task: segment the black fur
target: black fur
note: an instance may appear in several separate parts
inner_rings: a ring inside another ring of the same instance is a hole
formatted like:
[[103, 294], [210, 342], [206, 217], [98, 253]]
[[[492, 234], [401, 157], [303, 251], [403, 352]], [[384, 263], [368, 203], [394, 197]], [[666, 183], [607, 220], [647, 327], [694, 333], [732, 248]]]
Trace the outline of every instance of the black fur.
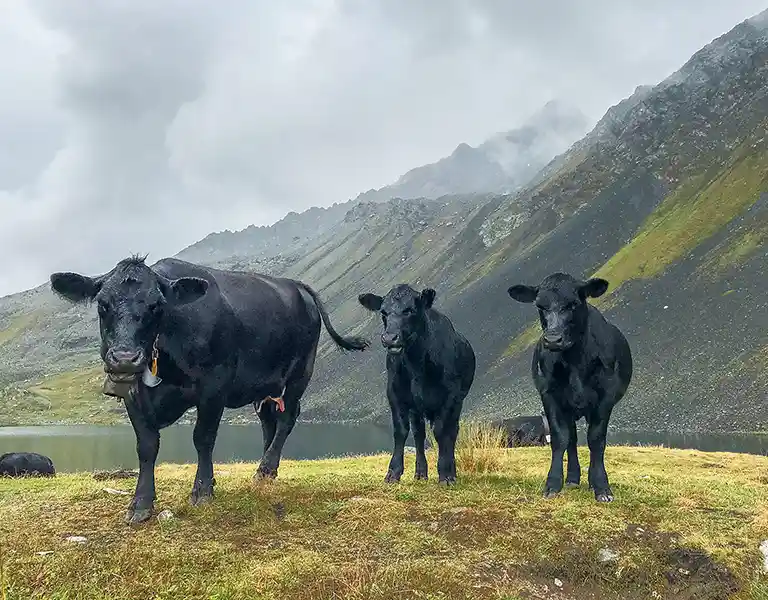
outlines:
[[419, 292], [406, 285], [398, 285], [383, 298], [370, 293], [359, 296], [359, 303], [366, 309], [381, 313], [384, 327], [382, 342], [388, 352], [386, 362], [388, 378], [387, 391], [393, 424], [394, 448], [386, 479], [387, 483], [400, 481], [404, 468], [404, 444], [412, 426], [416, 450], [416, 479], [428, 479], [425, 451], [425, 419], [431, 423], [438, 446], [438, 475], [440, 483], [451, 484], [456, 480], [455, 446], [463, 402], [474, 380], [476, 362], [473, 350], [468, 341], [456, 331], [448, 318], [432, 307], [436, 294], [431, 288]]
[[[101, 355], [110, 378], [116, 383], [133, 385], [125, 405], [136, 434], [140, 471], [135, 496], [127, 517], [133, 524], [150, 518], [155, 497], [154, 466], [158, 452], [161, 429], [177, 421], [191, 407], [198, 409], [193, 438], [198, 454], [198, 468], [191, 496], [193, 504], [211, 499], [214, 487], [212, 454], [223, 410], [253, 403], [257, 409], [264, 435], [264, 453], [257, 475], [276, 478], [283, 446], [300, 413], [300, 400], [312, 376], [322, 321], [336, 344], [347, 350], [363, 350], [368, 343], [361, 338], [343, 338], [332, 329], [326, 312], [315, 292], [301, 282], [255, 274], [217, 270], [174, 259], [164, 259], [149, 268], [139, 256], [121, 261], [112, 271], [95, 279], [72, 273], [56, 273], [50, 277], [54, 291], [74, 302], [95, 300], [98, 304], [101, 336]], [[140, 376], [150, 363], [154, 347], [158, 352], [158, 375], [163, 381], [156, 387], [145, 386]], [[277, 411], [277, 403], [267, 399], [283, 397], [285, 412]]]
[[581, 473], [577, 452], [576, 422], [584, 416], [588, 424], [588, 443], [590, 451], [589, 484], [598, 502], [611, 502], [613, 497], [604, 463], [607, 429], [612, 410], [625, 394], [632, 378], [632, 357], [629, 344], [619, 329], [607, 321], [598, 309], [587, 303], [587, 297], [600, 297], [608, 289], [608, 282], [601, 279], [579, 281], [566, 274], [556, 273], [546, 278], [538, 287], [517, 285], [508, 289], [509, 296], [521, 303], [536, 302], [543, 333], [533, 353], [532, 376], [541, 398], [551, 431], [552, 463], [543, 493], [547, 498], [557, 494], [563, 489], [563, 460], [566, 450], [568, 454], [567, 485], [579, 486]]

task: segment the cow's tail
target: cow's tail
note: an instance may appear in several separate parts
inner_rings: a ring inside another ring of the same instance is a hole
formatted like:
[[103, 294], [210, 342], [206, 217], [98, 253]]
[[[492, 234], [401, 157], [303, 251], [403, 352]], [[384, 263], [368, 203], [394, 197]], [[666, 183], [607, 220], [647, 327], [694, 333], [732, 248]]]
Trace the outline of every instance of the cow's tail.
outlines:
[[349, 351], [361, 351], [366, 349], [369, 345], [369, 341], [362, 337], [343, 337], [335, 330], [330, 321], [330, 319], [324, 305], [316, 292], [309, 286], [301, 282], [297, 282], [312, 298], [321, 316], [324, 325], [330, 336], [339, 348]]

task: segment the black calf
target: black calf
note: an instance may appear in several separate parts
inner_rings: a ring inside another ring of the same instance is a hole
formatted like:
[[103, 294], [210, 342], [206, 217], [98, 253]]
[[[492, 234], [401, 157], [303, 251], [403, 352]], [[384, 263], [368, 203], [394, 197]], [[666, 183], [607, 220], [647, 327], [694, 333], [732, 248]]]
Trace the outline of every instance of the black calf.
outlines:
[[55, 468], [50, 458], [36, 453], [20, 452], [16, 453], [7, 453], [0, 456], [0, 476], [7, 476], [14, 477], [27, 476], [50, 477], [55, 475]]
[[549, 426], [545, 415], [537, 416], [524, 416], [506, 419], [492, 423], [493, 426], [503, 430], [506, 435], [506, 447], [536, 446], [543, 446], [549, 443]]
[[612, 410], [625, 394], [632, 378], [632, 358], [629, 344], [620, 330], [607, 321], [598, 309], [588, 304], [586, 298], [603, 296], [609, 283], [602, 279], [579, 281], [567, 274], [557, 273], [548, 277], [537, 287], [517, 285], [508, 289], [509, 296], [521, 303], [536, 303], [543, 333], [533, 353], [532, 374], [551, 428], [552, 461], [544, 492], [545, 497], [553, 497], [563, 489], [563, 460], [566, 450], [568, 455], [567, 485], [579, 486], [581, 473], [577, 453], [576, 421], [583, 417], [587, 420], [590, 457], [588, 480], [598, 502], [611, 502], [613, 498], [604, 463], [607, 429]]
[[387, 350], [386, 362], [388, 375], [387, 394], [391, 410], [394, 434], [394, 448], [386, 479], [390, 483], [399, 481], [404, 470], [404, 444], [412, 426], [416, 450], [416, 479], [428, 479], [425, 451], [425, 419], [431, 423], [438, 446], [438, 470], [439, 482], [447, 485], [456, 481], [455, 448], [463, 402], [473, 382], [475, 371], [475, 355], [469, 342], [455, 330], [450, 320], [432, 307], [436, 293], [430, 289], [419, 292], [406, 285], [398, 285], [383, 298], [369, 293], [359, 296], [359, 303], [367, 309], [381, 313], [384, 326], [381, 342]]

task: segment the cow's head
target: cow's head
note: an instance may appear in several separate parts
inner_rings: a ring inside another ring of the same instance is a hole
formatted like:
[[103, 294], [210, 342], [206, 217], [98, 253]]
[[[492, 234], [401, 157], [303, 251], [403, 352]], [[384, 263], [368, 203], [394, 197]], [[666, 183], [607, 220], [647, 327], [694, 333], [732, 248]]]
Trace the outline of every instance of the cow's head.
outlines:
[[426, 289], [419, 293], [408, 285], [402, 284], [391, 289], [387, 295], [383, 297], [368, 293], [359, 296], [359, 302], [365, 309], [381, 313], [384, 329], [381, 339], [383, 345], [390, 354], [399, 354], [426, 330], [426, 312], [432, 307], [436, 294], [434, 289]]
[[170, 280], [154, 271], [144, 263], [144, 258], [134, 257], [122, 261], [109, 273], [93, 278], [70, 272], [56, 273], [50, 276], [52, 290], [73, 303], [97, 301], [101, 340], [101, 356], [111, 380], [121, 383], [132, 382], [146, 368], [165, 311], [171, 306], [189, 303], [205, 295], [209, 283], [203, 279], [186, 277]]
[[594, 278], [587, 281], [579, 281], [567, 274], [556, 273], [546, 278], [539, 286], [516, 285], [509, 288], [508, 293], [515, 300], [525, 303], [536, 303], [543, 333], [542, 342], [545, 348], [552, 351], [560, 351], [567, 350], [580, 340], [586, 330], [588, 315], [587, 297], [596, 298], [602, 296], [608, 288], [609, 283], [605, 279]]

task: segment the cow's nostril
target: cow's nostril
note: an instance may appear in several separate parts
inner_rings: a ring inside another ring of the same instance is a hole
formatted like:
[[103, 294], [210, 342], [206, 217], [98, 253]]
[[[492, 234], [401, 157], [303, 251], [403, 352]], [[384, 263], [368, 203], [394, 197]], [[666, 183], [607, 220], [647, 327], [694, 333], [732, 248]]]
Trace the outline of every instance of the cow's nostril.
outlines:
[[109, 350], [108, 357], [113, 364], [122, 365], [130, 364], [131, 365], [135, 365], [141, 362], [142, 358], [142, 351], [119, 351]]
[[385, 345], [393, 345], [399, 343], [399, 335], [395, 334], [383, 334], [382, 337], [382, 343]]

